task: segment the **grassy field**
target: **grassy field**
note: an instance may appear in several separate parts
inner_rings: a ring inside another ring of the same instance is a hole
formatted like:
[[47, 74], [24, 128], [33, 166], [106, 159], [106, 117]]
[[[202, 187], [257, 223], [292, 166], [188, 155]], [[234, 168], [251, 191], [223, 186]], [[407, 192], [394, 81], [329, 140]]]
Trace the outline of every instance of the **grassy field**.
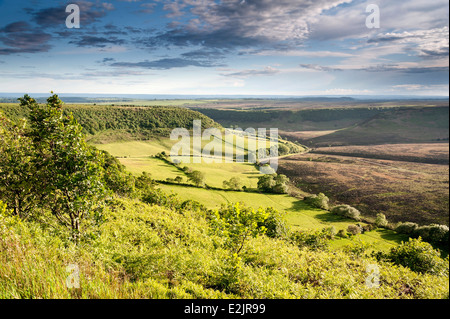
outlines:
[[[243, 202], [247, 205], [256, 209], [260, 207], [272, 207], [280, 211], [286, 213], [286, 218], [289, 224], [293, 229], [304, 230], [315, 230], [333, 226], [338, 230], [342, 229], [346, 230], [349, 225], [355, 224], [355, 221], [342, 218], [324, 210], [311, 208], [302, 201], [288, 195], [279, 195], [252, 193], [220, 191], [195, 188], [186, 188], [182, 186], [170, 185], [159, 185], [161, 189], [169, 193], [173, 192], [184, 200], [194, 199], [211, 209], [218, 208], [221, 204]], [[408, 240], [407, 236], [399, 235], [392, 231], [384, 229], [377, 230], [357, 236], [360, 239], [370, 245], [372, 249], [387, 250], [395, 245]], [[352, 239], [335, 239], [332, 244], [336, 248], [344, 246], [352, 242]]]
[[[164, 191], [177, 193], [184, 200], [193, 199], [200, 202], [209, 208], [215, 208], [224, 203], [244, 202], [249, 206], [257, 208], [262, 207], [273, 207], [278, 210], [287, 213], [286, 218], [290, 225], [294, 228], [306, 230], [319, 229], [331, 226], [335, 226], [337, 230], [342, 229], [347, 229], [348, 225], [356, 223], [354, 221], [341, 219], [325, 211], [318, 209], [313, 209], [297, 198], [286, 195], [276, 195], [257, 193], [235, 192], [212, 190], [171, 185], [159, 185]], [[170, 140], [166, 139], [141, 142], [136, 141], [120, 143], [97, 145], [100, 149], [106, 150], [116, 157], [134, 174], [139, 174], [144, 171], [151, 173], [153, 178], [159, 180], [164, 180], [178, 176], [186, 177], [174, 167], [158, 159], [149, 157], [160, 152], [170, 150]], [[255, 166], [245, 163], [219, 164], [203, 164], [183, 164], [194, 170], [202, 171], [205, 175], [205, 180], [207, 184], [213, 187], [221, 188], [224, 180], [228, 180], [232, 177], [239, 177], [243, 185], [252, 188], [256, 188], [259, 174]], [[399, 236], [392, 232], [379, 230], [361, 235], [361, 239], [368, 243], [372, 243], [375, 248], [385, 250], [406, 238]], [[332, 243], [338, 247], [348, 244], [350, 239], [339, 239]]]

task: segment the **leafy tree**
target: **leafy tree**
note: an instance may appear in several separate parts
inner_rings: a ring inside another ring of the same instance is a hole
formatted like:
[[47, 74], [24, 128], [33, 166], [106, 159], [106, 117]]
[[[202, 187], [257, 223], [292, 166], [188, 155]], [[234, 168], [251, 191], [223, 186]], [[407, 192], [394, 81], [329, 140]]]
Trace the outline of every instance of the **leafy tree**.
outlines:
[[225, 245], [237, 256], [242, 250], [245, 244], [248, 239], [257, 237], [266, 233], [267, 229], [264, 225], [264, 223], [270, 215], [267, 211], [261, 208], [257, 210], [245, 206], [239, 203], [234, 204], [230, 204], [227, 206], [223, 206], [220, 210], [216, 210], [211, 217], [212, 225], [217, 234], [226, 238]]
[[148, 172], [143, 172], [140, 176], [136, 178], [135, 184], [136, 188], [142, 191], [144, 191], [150, 188], [153, 188], [155, 184], [156, 185], [155, 181], [151, 178], [151, 174], [147, 173]]
[[223, 186], [225, 189], [236, 190], [241, 190], [241, 182], [240, 178], [236, 177], [232, 177], [229, 181], [225, 181], [223, 182]]
[[264, 175], [258, 178], [258, 189], [261, 191], [271, 193], [281, 194], [285, 194], [288, 192], [288, 188], [287, 184], [290, 180], [284, 175], [273, 174], [271, 175]]
[[273, 176], [269, 175], [264, 175], [260, 177], [259, 176], [257, 187], [258, 185], [258, 189], [264, 192], [271, 192], [274, 186], [275, 186], [275, 182]]
[[82, 132], [82, 128], [71, 114], [64, 115], [62, 108], [63, 102], [55, 95], [48, 98], [46, 105], [40, 105], [33, 99], [26, 95], [19, 99], [22, 107], [27, 107], [30, 111], [29, 119], [30, 125], [28, 135], [32, 140], [34, 152], [33, 164], [36, 168], [35, 176], [39, 181], [39, 192], [45, 197], [45, 201], [41, 201], [41, 205], [50, 210], [60, 223], [71, 228], [73, 241], [78, 242], [81, 222], [84, 218], [93, 217], [92, 213], [105, 197], [105, 190], [102, 179], [103, 175], [103, 157], [99, 151], [88, 145]]
[[120, 196], [129, 196], [134, 193], [135, 189], [135, 180], [132, 174], [127, 172], [124, 165], [123, 165], [114, 157], [105, 151], [101, 152], [104, 160], [103, 169], [104, 174], [103, 179], [106, 187], [111, 190], [116, 194]]
[[203, 186], [204, 184], [205, 177], [203, 173], [199, 171], [194, 171], [190, 173], [189, 172], [188, 177], [189, 181], [191, 181], [198, 187]]
[[0, 114], [0, 195], [7, 204], [13, 211], [14, 215], [18, 216], [24, 219], [28, 218], [33, 211], [38, 201], [38, 197], [36, 194], [36, 188], [39, 184], [36, 178], [36, 169], [33, 162], [32, 141], [26, 134], [26, 122], [19, 123], [21, 125], [16, 125]]
[[179, 184], [181, 184], [183, 182], [183, 178], [180, 176], [178, 176], [173, 180]]

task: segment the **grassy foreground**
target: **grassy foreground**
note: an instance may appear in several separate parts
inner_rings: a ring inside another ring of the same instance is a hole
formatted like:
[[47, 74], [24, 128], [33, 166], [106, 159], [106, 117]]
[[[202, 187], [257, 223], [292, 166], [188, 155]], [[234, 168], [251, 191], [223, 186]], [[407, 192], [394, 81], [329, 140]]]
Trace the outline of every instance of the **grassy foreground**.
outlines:
[[[198, 298], [202, 299], [241, 298], [314, 298], [325, 299], [358, 298], [390, 298], [448, 298], [448, 276], [417, 273], [407, 268], [382, 261], [378, 262], [366, 256], [354, 252], [319, 250], [299, 247], [282, 239], [274, 239], [264, 236], [249, 239], [237, 260], [223, 244], [223, 238], [212, 232], [208, 219], [199, 211], [177, 211], [157, 206], [150, 206], [137, 200], [125, 199], [115, 199], [105, 213], [105, 221], [84, 238], [78, 247], [73, 246], [65, 237], [62, 230], [46, 228], [41, 224], [20, 221], [2, 212], [0, 219], [0, 298], [148, 298], [169, 299]], [[369, 275], [367, 266], [376, 264], [380, 270], [380, 286], [376, 290], [365, 283]], [[67, 282], [71, 277], [70, 265], [79, 267], [80, 289], [67, 289]]]

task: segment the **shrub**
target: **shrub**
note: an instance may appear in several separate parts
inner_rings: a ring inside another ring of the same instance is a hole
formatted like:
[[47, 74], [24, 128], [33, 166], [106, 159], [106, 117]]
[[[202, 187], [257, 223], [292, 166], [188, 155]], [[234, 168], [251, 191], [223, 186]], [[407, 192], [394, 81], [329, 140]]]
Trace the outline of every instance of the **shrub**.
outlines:
[[441, 259], [439, 251], [434, 249], [429, 243], [423, 242], [421, 238], [416, 239], [410, 239], [408, 243], [403, 243], [397, 247], [391, 248], [390, 252], [386, 254], [379, 254], [377, 258], [382, 258], [391, 262], [397, 265], [401, 265], [407, 267], [416, 272], [423, 273], [427, 273], [437, 275], [448, 275], [448, 271], [449, 265], [447, 256], [447, 260]]
[[422, 226], [416, 229], [413, 234], [414, 237], [421, 237], [423, 240], [428, 241], [432, 243], [447, 243], [448, 245], [449, 233], [449, 227], [445, 225], [441, 225], [433, 224], [426, 226]]
[[329, 199], [325, 194], [321, 193], [320, 194], [311, 196], [309, 197], [305, 197], [304, 201], [308, 204], [314, 207], [326, 210], [330, 209], [329, 208]]
[[331, 227], [320, 230], [312, 231], [296, 231], [291, 234], [291, 239], [297, 246], [301, 248], [305, 247], [309, 248], [313, 250], [323, 250], [327, 249], [329, 245], [329, 241], [334, 238], [335, 232], [335, 228], [334, 231]]
[[362, 231], [360, 227], [356, 225], [349, 225], [347, 229], [348, 233], [350, 233], [352, 235], [356, 235], [361, 234]]
[[142, 197], [142, 201], [145, 203], [152, 205], [164, 206], [165, 207], [175, 208], [179, 207], [179, 201], [178, 197], [174, 194], [172, 194], [168, 195], [160, 189], [150, 188], [145, 191]]
[[385, 215], [381, 213], [379, 213], [376, 218], [375, 223], [378, 227], [386, 227], [388, 224], [388, 222]]
[[204, 205], [197, 201], [193, 200], [185, 200], [180, 206], [180, 210], [200, 211], [207, 211], [207, 209]]
[[343, 229], [342, 229], [340, 230], [339, 230], [336, 236], [343, 238], [348, 238], [347, 232]]
[[363, 232], [369, 232], [377, 228], [377, 226], [370, 224], [366, 224], [368, 225], [365, 225], [361, 228], [363, 228]]
[[403, 222], [405, 223], [400, 223], [396, 226], [395, 230], [397, 233], [404, 234], [413, 234], [419, 227], [419, 225], [415, 223], [409, 222]]
[[259, 226], [263, 226], [267, 229], [266, 231], [266, 235], [271, 238], [283, 238], [287, 236], [289, 232], [289, 227], [284, 215], [278, 211], [270, 207], [265, 210], [269, 215], [264, 221], [259, 224]]
[[336, 206], [330, 211], [334, 214], [359, 221], [361, 220], [360, 217], [361, 213], [355, 208], [348, 205], [338, 205], [340, 206]]

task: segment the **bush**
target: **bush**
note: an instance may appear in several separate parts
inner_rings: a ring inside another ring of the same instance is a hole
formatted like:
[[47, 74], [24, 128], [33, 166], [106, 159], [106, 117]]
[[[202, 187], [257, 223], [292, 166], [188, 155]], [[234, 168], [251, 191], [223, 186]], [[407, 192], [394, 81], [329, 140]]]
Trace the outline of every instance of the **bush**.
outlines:
[[449, 227], [445, 225], [441, 225], [434, 224], [427, 226], [422, 226], [416, 229], [413, 234], [414, 237], [420, 237], [424, 240], [429, 242], [438, 244], [439, 243], [448, 244], [449, 238]]
[[339, 230], [336, 236], [343, 238], [348, 238], [347, 232], [345, 230], [341, 229], [342, 230]]
[[266, 211], [269, 215], [264, 221], [259, 224], [259, 226], [263, 226], [267, 229], [266, 231], [266, 235], [271, 238], [283, 238], [287, 236], [289, 232], [289, 227], [287, 222], [283, 214], [273, 208], [269, 207], [270, 208], [266, 208]]
[[178, 197], [174, 194], [172, 194], [168, 195], [160, 189], [150, 188], [145, 191], [142, 197], [142, 201], [145, 203], [152, 205], [164, 206], [165, 207], [175, 208], [179, 207], [179, 201]]
[[309, 197], [305, 197], [304, 201], [308, 204], [316, 208], [327, 210], [329, 209], [329, 199], [325, 194], [321, 193], [318, 195], [314, 195]]
[[419, 227], [419, 225], [415, 223], [409, 222], [403, 222], [405, 223], [400, 223], [396, 226], [395, 231], [400, 234], [405, 234], [409, 235], [414, 233]]
[[377, 228], [377, 226], [370, 224], [366, 224], [368, 225], [365, 225], [361, 228], [363, 228], [363, 232], [369, 232]]
[[407, 267], [416, 272], [423, 273], [427, 273], [437, 275], [444, 275], [448, 276], [448, 270], [449, 266], [448, 262], [448, 258], [445, 260], [440, 257], [440, 252], [432, 247], [429, 243], [423, 242], [421, 238], [416, 239], [410, 239], [408, 243], [403, 243], [397, 247], [391, 248], [390, 252], [386, 254], [378, 253], [378, 258], [382, 258], [391, 262], [397, 265], [401, 265]]
[[378, 227], [386, 227], [388, 224], [388, 222], [385, 215], [381, 213], [379, 213], [376, 218], [375, 223]]
[[355, 225], [349, 225], [347, 229], [348, 233], [350, 233], [352, 235], [356, 235], [361, 234], [362, 230], [359, 226]]
[[330, 211], [334, 214], [359, 221], [361, 220], [360, 216], [361, 214], [357, 209], [348, 205], [340, 205], [335, 207]]
[[332, 227], [326, 228], [321, 230], [315, 231], [296, 231], [291, 234], [291, 239], [294, 244], [301, 248], [306, 247], [313, 250], [326, 250], [329, 245], [329, 241], [334, 238], [335, 234], [335, 229]]

